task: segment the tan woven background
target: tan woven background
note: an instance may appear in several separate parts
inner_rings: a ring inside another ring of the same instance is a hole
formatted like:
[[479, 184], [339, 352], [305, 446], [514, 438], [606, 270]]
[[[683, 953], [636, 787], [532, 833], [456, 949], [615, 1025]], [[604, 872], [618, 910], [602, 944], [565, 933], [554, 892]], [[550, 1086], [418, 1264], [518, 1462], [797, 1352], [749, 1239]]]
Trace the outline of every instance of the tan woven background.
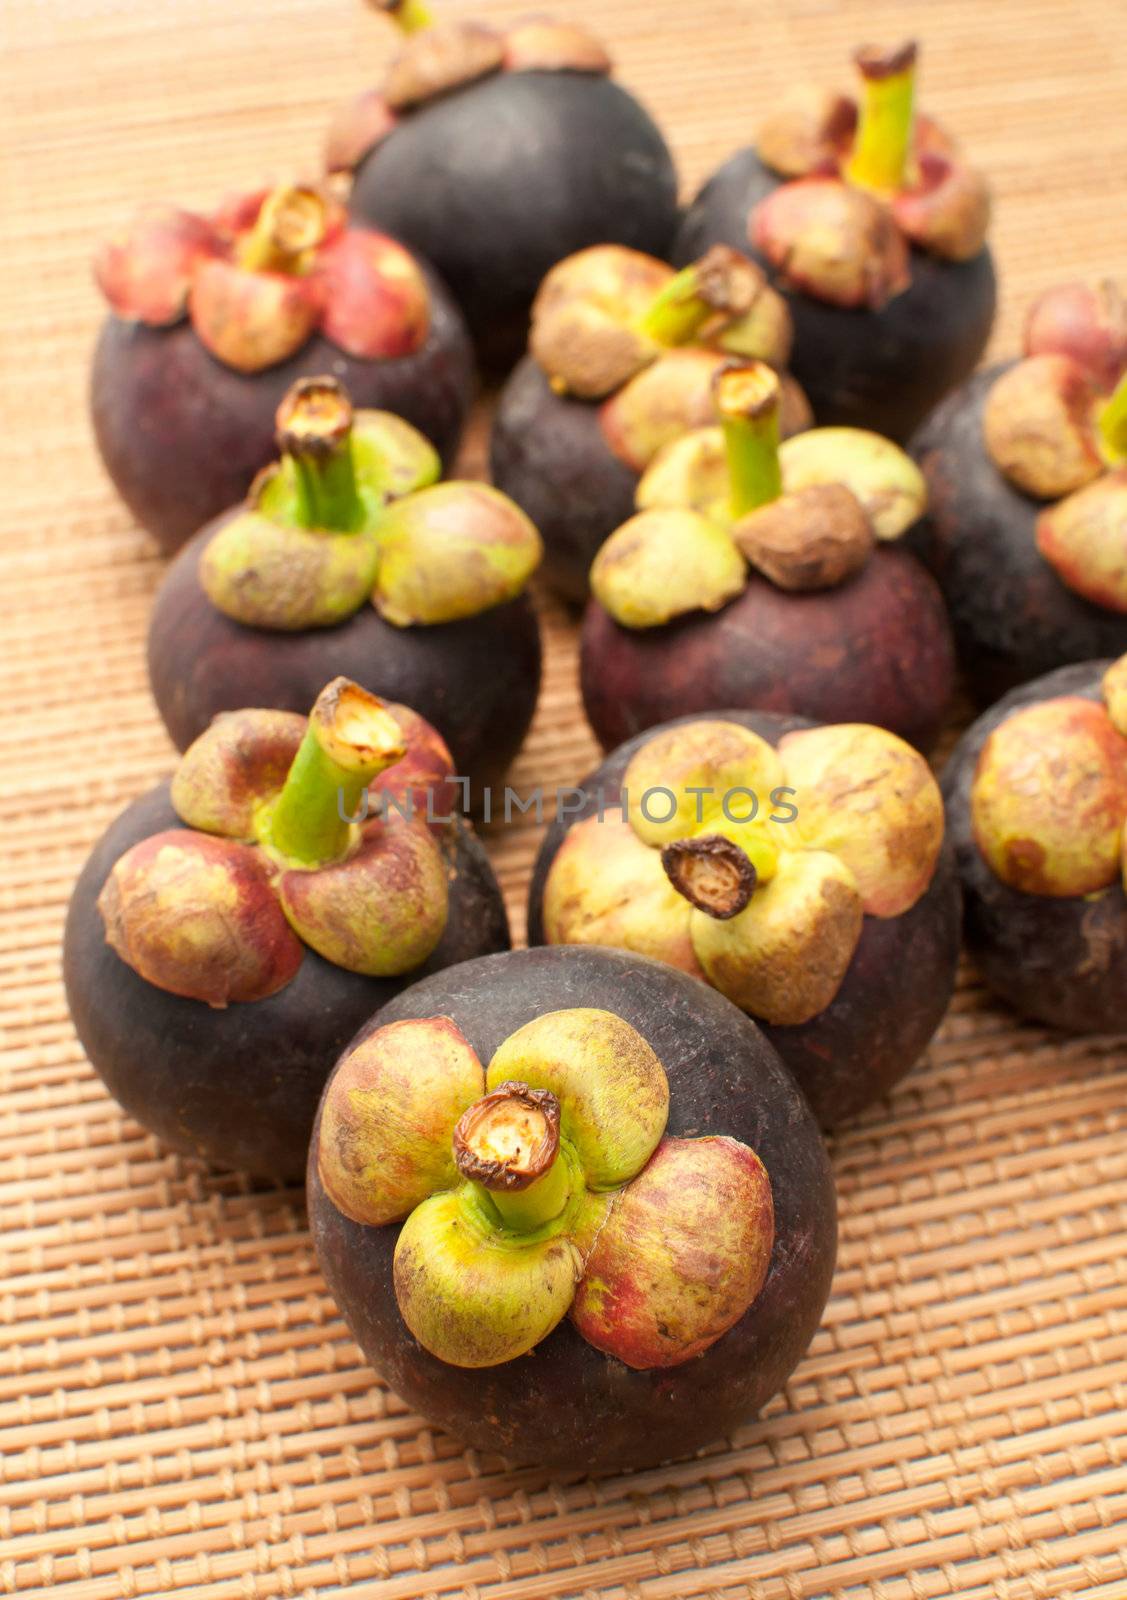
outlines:
[[[767, 1417], [700, 1461], [595, 1484], [506, 1470], [430, 1430], [370, 1378], [327, 1299], [293, 1194], [259, 1194], [171, 1157], [117, 1111], [81, 1057], [64, 1010], [56, 950], [67, 891], [91, 841], [122, 804], [169, 767], [170, 753], [148, 699], [140, 646], [159, 561], [115, 501], [93, 454], [84, 409], [85, 367], [100, 311], [86, 268], [94, 239], [150, 194], [206, 205], [227, 187], [313, 165], [328, 106], [371, 79], [388, 43], [384, 25], [353, 0], [4, 0], [3, 405], [3, 826], [0, 1266], [0, 1592], [94, 1600], [173, 1594], [199, 1600], [292, 1595], [627, 1600], [712, 1596], [1014, 1599], [1127, 1596], [1127, 1047], [1057, 1040], [993, 1010], [969, 974], [934, 1049], [896, 1098], [834, 1141], [844, 1226], [836, 1290], [811, 1352]], [[1009, 347], [1030, 294], [1051, 275], [1122, 271], [1127, 255], [1127, 13], [1109, 0], [933, 0], [926, 6], [751, 0], [561, 0], [560, 8], [604, 30], [626, 78], [666, 120], [689, 186], [750, 132], [759, 105], [793, 74], [839, 79], [851, 44], [918, 31], [926, 38], [925, 95], [995, 176], [1004, 296], [998, 348]], [[573, 643], [564, 619], [548, 609], [549, 665], [540, 715], [517, 776], [522, 784], [571, 781], [594, 755], [575, 704]], [[492, 838], [519, 928], [532, 831]], [[505, 2], [479, 8], [506, 17], [527, 4]]]

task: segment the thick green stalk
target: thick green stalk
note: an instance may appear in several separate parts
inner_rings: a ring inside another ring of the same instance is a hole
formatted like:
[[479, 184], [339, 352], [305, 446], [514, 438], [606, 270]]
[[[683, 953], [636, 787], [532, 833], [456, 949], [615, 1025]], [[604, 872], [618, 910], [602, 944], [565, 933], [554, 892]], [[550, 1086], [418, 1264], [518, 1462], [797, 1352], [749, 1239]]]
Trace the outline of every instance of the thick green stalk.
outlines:
[[405, 747], [400, 726], [376, 698], [345, 678], [337, 678], [322, 692], [310, 716], [308, 727], [280, 794], [262, 818], [261, 839], [274, 855], [291, 864], [315, 868], [343, 858], [354, 837], [349, 819], [357, 814], [365, 790], [378, 774], [403, 757]]
[[1099, 413], [1098, 426], [1101, 442], [1105, 454], [1114, 464], [1127, 460], [1127, 371], [1121, 377], [1113, 393]]
[[758, 507], [778, 498], [783, 491], [779, 458], [779, 420], [780, 388], [777, 375], [764, 363], [754, 362], [721, 370], [714, 389], [724, 434], [729, 478], [729, 501], [732, 520], [736, 521]]
[[263, 202], [253, 228], [238, 242], [238, 264], [248, 270], [295, 274], [302, 270], [307, 253], [320, 245], [325, 236], [326, 208], [324, 199], [314, 188], [283, 186], [272, 191]]
[[891, 51], [882, 51], [869, 47], [857, 52], [856, 62], [864, 80], [858, 130], [845, 176], [857, 186], [883, 194], [893, 194], [904, 186], [913, 139], [916, 60], [917, 50], [913, 41]]
[[507, 1082], [469, 1107], [458, 1123], [452, 1144], [459, 1173], [486, 1192], [504, 1226], [513, 1232], [528, 1233], [555, 1219], [563, 1210], [571, 1193], [567, 1160], [561, 1156], [559, 1141], [559, 1104], [550, 1091], [530, 1089], [525, 1083]]
[[365, 513], [357, 486], [351, 440], [352, 410], [347, 395], [334, 379], [316, 378], [297, 382], [280, 405], [276, 419], [278, 446], [292, 464], [296, 489], [293, 517], [299, 526], [349, 532], [361, 527]]

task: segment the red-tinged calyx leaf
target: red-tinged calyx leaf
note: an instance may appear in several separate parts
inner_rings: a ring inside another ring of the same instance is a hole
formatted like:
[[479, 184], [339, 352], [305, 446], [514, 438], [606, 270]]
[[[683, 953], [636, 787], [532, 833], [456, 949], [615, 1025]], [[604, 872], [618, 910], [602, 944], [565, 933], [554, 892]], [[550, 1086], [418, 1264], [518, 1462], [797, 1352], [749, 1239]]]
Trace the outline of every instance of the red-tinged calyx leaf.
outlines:
[[323, 296], [322, 329], [327, 338], [350, 355], [366, 359], [402, 357], [413, 353], [425, 343], [430, 328], [430, 297], [425, 278], [415, 259], [397, 242], [372, 230], [350, 229], [319, 251], [316, 272]]
[[910, 283], [909, 253], [905, 239], [887, 207], [872, 196], [833, 178], [813, 177], [780, 186], [753, 210], [749, 225], [752, 242], [789, 287], [842, 307], [879, 309]]
[[185, 315], [194, 272], [201, 262], [216, 254], [219, 244], [212, 226], [206, 219], [191, 212], [167, 206], [154, 206], [144, 209], [121, 235], [105, 243], [95, 255], [94, 272], [98, 285], [116, 316], [158, 326], [173, 324]]
[[217, 359], [242, 372], [256, 372], [287, 360], [307, 342], [317, 325], [322, 309], [320, 287], [315, 279], [279, 273], [250, 270], [225, 260], [210, 260], [197, 271], [190, 296], [190, 313], [193, 326], [202, 343]]
[[396, 126], [398, 117], [377, 89], [369, 89], [340, 105], [332, 117], [326, 141], [325, 154], [326, 169], [330, 174], [351, 172]]
[[575, 1326], [587, 1342], [636, 1370], [674, 1367], [705, 1352], [747, 1313], [767, 1279], [775, 1231], [771, 1183], [765, 1167], [751, 1148], [726, 1136], [694, 1139], [665, 1138], [642, 1173], [620, 1192], [589, 1256], [570, 1312]]
[[256, 850], [246, 844], [183, 830], [169, 830], [142, 841], [117, 861], [97, 901], [108, 942], [122, 960], [154, 987], [217, 1007], [264, 999], [284, 988], [296, 974], [303, 958], [302, 946], [287, 923], [273, 889], [267, 864]]

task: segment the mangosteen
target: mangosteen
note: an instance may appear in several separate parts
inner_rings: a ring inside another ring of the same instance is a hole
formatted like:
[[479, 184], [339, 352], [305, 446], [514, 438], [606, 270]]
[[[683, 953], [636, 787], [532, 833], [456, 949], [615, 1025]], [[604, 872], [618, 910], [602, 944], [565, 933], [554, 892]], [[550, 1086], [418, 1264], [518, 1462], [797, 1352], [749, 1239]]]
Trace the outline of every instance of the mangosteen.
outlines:
[[[713, 420], [712, 379], [733, 354], [782, 366], [790, 349], [790, 318], [783, 299], [767, 285], [761, 269], [740, 252], [719, 245], [678, 275], [662, 262], [619, 246], [595, 246], [560, 263], [545, 278], [533, 306], [530, 348], [502, 391], [491, 436], [491, 476], [531, 517], [544, 538], [546, 580], [565, 600], [586, 600], [590, 565], [603, 541], [631, 514], [640, 477], [663, 444]], [[783, 374], [782, 431], [786, 436], [810, 425], [810, 409], [798, 385]]]
[[898, 447], [878, 435], [850, 428], [816, 428], [779, 443], [779, 379], [764, 363], [729, 364], [713, 380], [720, 425], [691, 432], [661, 450], [641, 480], [635, 501], [640, 511], [608, 538], [595, 559], [581, 645], [581, 687], [588, 720], [605, 750], [678, 715], [730, 707], [784, 711], [828, 722], [860, 721], [879, 724], [926, 750], [939, 734], [953, 689], [954, 648], [939, 588], [921, 563], [898, 542], [923, 509], [926, 486], [916, 466]]
[[262, 708], [221, 715], [181, 759], [174, 777], [127, 807], [95, 847], [72, 893], [64, 939], [64, 977], [74, 1026], [95, 1069], [125, 1110], [178, 1151], [275, 1180], [299, 1180], [319, 1097], [335, 1058], [362, 1021], [416, 978], [473, 956], [508, 949], [508, 929], [499, 887], [471, 827], [455, 813], [451, 756], [437, 732], [409, 708], [384, 702], [340, 678], [323, 690], [309, 717]]
[[631, 739], [583, 781], [545, 835], [529, 889], [528, 923], [530, 944], [614, 946], [666, 962], [716, 989], [754, 1018], [794, 1075], [823, 1127], [834, 1126], [884, 1094], [908, 1071], [936, 1032], [953, 993], [960, 943], [960, 896], [938, 787], [923, 757], [887, 730], [863, 724], [821, 725], [774, 712], [728, 711], [708, 719], [683, 718]]
[[949, 608], [958, 651], [978, 703], [987, 706], [1008, 690], [1063, 665], [1122, 653], [1127, 647], [1127, 308], [1113, 283], [1092, 289], [1076, 282], [1048, 291], [1031, 308], [1022, 359], [976, 375], [944, 401], [915, 437], [912, 449], [929, 483], [928, 512], [910, 540], [938, 578]]
[[166, 552], [176, 551], [201, 525], [240, 498], [273, 454], [273, 414], [295, 380], [327, 371], [346, 384], [359, 404], [395, 412], [423, 430], [449, 465], [453, 459], [476, 387], [472, 351], [461, 315], [436, 275], [391, 238], [348, 223], [344, 209], [312, 188], [284, 187], [229, 199], [212, 218], [164, 206], [149, 208], [96, 258], [96, 278], [111, 308], [94, 355], [91, 396], [94, 430], [105, 467], [130, 511]]
[[414, 707], [440, 729], [454, 753], [458, 772], [475, 792], [496, 783], [521, 745], [536, 706], [541, 661], [538, 619], [525, 586], [541, 555], [539, 535], [522, 511], [494, 488], [475, 482], [439, 482], [440, 458], [420, 432], [390, 412], [352, 411], [346, 393], [332, 378], [301, 379], [284, 398], [276, 419], [281, 460], [258, 475], [247, 500], [207, 525], [175, 559], [158, 593], [151, 617], [148, 648], [150, 678], [157, 705], [174, 742], [183, 750], [205, 730], [217, 712], [251, 702], [295, 711], [308, 706], [327, 677], [342, 674]]
[[381, 7], [399, 22], [406, 36], [381, 85], [340, 108], [331, 127], [326, 155], [330, 173], [354, 172], [350, 207], [358, 221], [385, 230], [432, 261], [452, 290], [469, 323], [480, 357], [492, 370], [507, 370], [525, 347], [530, 306], [542, 278], [557, 261], [590, 245], [613, 243], [665, 257], [679, 221], [674, 164], [658, 127], [638, 102], [612, 79], [610, 61], [600, 42], [575, 24], [530, 17], [499, 29], [472, 20], [435, 23], [415, 0], [388, 0]]
[[988, 986], [1024, 1017], [1076, 1034], [1127, 1033], [1127, 654], [1118, 659], [1071, 664], [1013, 690], [971, 726], [953, 752], [942, 779], [949, 827], [964, 891], [966, 946]]
[[748, 1421], [785, 1382], [818, 1326], [830, 1286], [836, 1246], [834, 1186], [817, 1128], [792, 1079], [757, 1027], [719, 994], [657, 962], [611, 950], [538, 949], [474, 961], [414, 986], [377, 1014], [344, 1054], [326, 1088], [310, 1151], [307, 1194], [314, 1242], [328, 1284], [366, 1358], [406, 1402], [471, 1445], [519, 1461], [587, 1472], [643, 1466], [692, 1452]]
[[914, 114], [916, 45], [885, 51], [866, 46], [854, 57], [861, 74], [861, 105], [843, 95], [809, 91], [785, 104], [764, 122], [755, 145], [732, 156], [705, 185], [686, 214], [671, 259], [688, 263], [716, 242], [751, 249], [788, 300], [796, 331], [790, 365], [821, 423], [864, 425], [902, 442], [943, 395], [972, 371], [988, 340], [995, 312], [995, 276], [986, 240], [990, 207], [987, 186], [934, 121]]

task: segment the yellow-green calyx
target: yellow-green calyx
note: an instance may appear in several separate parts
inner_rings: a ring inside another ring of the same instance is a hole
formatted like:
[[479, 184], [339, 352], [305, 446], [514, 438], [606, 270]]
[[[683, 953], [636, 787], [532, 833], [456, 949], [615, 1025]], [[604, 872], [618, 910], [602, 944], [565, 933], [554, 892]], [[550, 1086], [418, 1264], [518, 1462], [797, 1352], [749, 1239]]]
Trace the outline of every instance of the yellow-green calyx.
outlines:
[[694, 430], [661, 449], [642, 478], [635, 499], [640, 513], [614, 532], [601, 548], [591, 568], [591, 589], [604, 608], [625, 628], [655, 627], [694, 610], [718, 610], [746, 587], [748, 566], [781, 589], [797, 591], [834, 587], [856, 574], [869, 559], [875, 540], [894, 540], [916, 521], [926, 505], [926, 485], [917, 467], [903, 451], [879, 435], [848, 428], [811, 429], [779, 443], [780, 381], [764, 362], [733, 363], [721, 367], [712, 377], [719, 426]]
[[1121, 881], [1127, 868], [1124, 857], [1127, 822], [1127, 656], [1110, 668], [1103, 681], [1104, 704], [1078, 696], [1059, 696], [1014, 711], [994, 729], [980, 752], [971, 790], [971, 820], [978, 848], [996, 876], [1011, 888], [1031, 894], [1067, 899], [1098, 893]]
[[785, 287], [840, 307], [878, 310], [911, 284], [911, 246], [952, 262], [970, 260], [983, 249], [990, 218], [990, 192], [981, 177], [961, 160], [954, 146], [932, 120], [915, 115], [916, 45], [911, 42], [890, 50], [866, 47], [854, 56], [862, 80], [860, 105], [845, 96], [822, 93], [790, 98], [761, 128], [755, 146], [762, 162], [785, 180], [756, 205], [748, 221], [751, 240]]
[[1063, 583], [1085, 599], [1110, 611], [1127, 612], [1127, 308], [1113, 283], [1093, 288], [1077, 282], [1050, 289], [1037, 300], [1026, 323], [1024, 358], [1003, 372], [989, 390], [983, 414], [983, 443], [996, 468], [1024, 495], [1047, 502], [1036, 519], [1036, 545]]
[[438, 484], [440, 458], [422, 434], [391, 412], [364, 411], [354, 414], [344, 391], [332, 378], [300, 379], [283, 401], [276, 416], [281, 461], [258, 476], [245, 507], [223, 523], [206, 544], [199, 562], [200, 583], [218, 609], [245, 625], [280, 631], [296, 631], [339, 624], [370, 600], [396, 626], [438, 624], [474, 615], [518, 596], [542, 556], [539, 535], [520, 509], [499, 492], [469, 481]]
[[317, 1170], [329, 1199], [355, 1223], [372, 1227], [401, 1224], [394, 1255], [394, 1292], [407, 1329], [433, 1356], [458, 1367], [487, 1367], [527, 1355], [569, 1314], [585, 1339], [629, 1366], [642, 1369], [675, 1365], [705, 1351], [748, 1310], [766, 1279], [775, 1233], [769, 1177], [753, 1150], [733, 1138], [665, 1138], [670, 1086], [661, 1063], [638, 1031], [612, 1012], [581, 1008], [541, 1014], [510, 1036], [485, 1068], [449, 1017], [402, 1021], [380, 1028], [347, 1054], [328, 1085], [317, 1136]]
[[108, 941], [122, 959], [154, 986], [215, 1006], [267, 998], [293, 980], [307, 946], [338, 966], [375, 977], [410, 972], [430, 955], [445, 930], [449, 890], [442, 851], [426, 821], [425, 796], [430, 788], [444, 788], [453, 764], [434, 730], [406, 708], [387, 706], [351, 682], [338, 678], [323, 691], [308, 719], [284, 711], [248, 710], [218, 717], [182, 757], [170, 793], [183, 826], [145, 839], [118, 859], [98, 899]]
[[552, 864], [543, 893], [544, 928], [549, 943], [613, 945], [655, 957], [706, 980], [756, 1018], [779, 1026], [810, 1021], [833, 1003], [856, 950], [866, 915], [890, 918], [907, 912], [929, 888], [945, 830], [941, 795], [925, 760], [894, 734], [868, 725], [834, 725], [788, 734], [776, 748], [738, 724], [715, 719], [688, 723], [654, 736], [638, 749], [622, 778], [629, 818], [590, 817], [569, 830]]
[[[790, 352], [792, 322], [782, 297], [767, 284], [763, 272], [748, 256], [720, 244], [679, 273], [655, 258], [616, 244], [590, 247], [564, 259], [543, 280], [533, 306], [530, 351], [555, 391], [591, 401], [612, 395], [671, 350], [698, 347], [782, 365]], [[647, 405], [648, 396], [636, 396], [626, 409], [638, 413], [628, 419], [634, 434], [652, 428], [659, 420], [653, 413], [682, 398], [667, 385], [657, 406]], [[692, 385], [685, 390], [684, 403], [692, 403]], [[613, 448], [613, 428], [607, 433]]]

